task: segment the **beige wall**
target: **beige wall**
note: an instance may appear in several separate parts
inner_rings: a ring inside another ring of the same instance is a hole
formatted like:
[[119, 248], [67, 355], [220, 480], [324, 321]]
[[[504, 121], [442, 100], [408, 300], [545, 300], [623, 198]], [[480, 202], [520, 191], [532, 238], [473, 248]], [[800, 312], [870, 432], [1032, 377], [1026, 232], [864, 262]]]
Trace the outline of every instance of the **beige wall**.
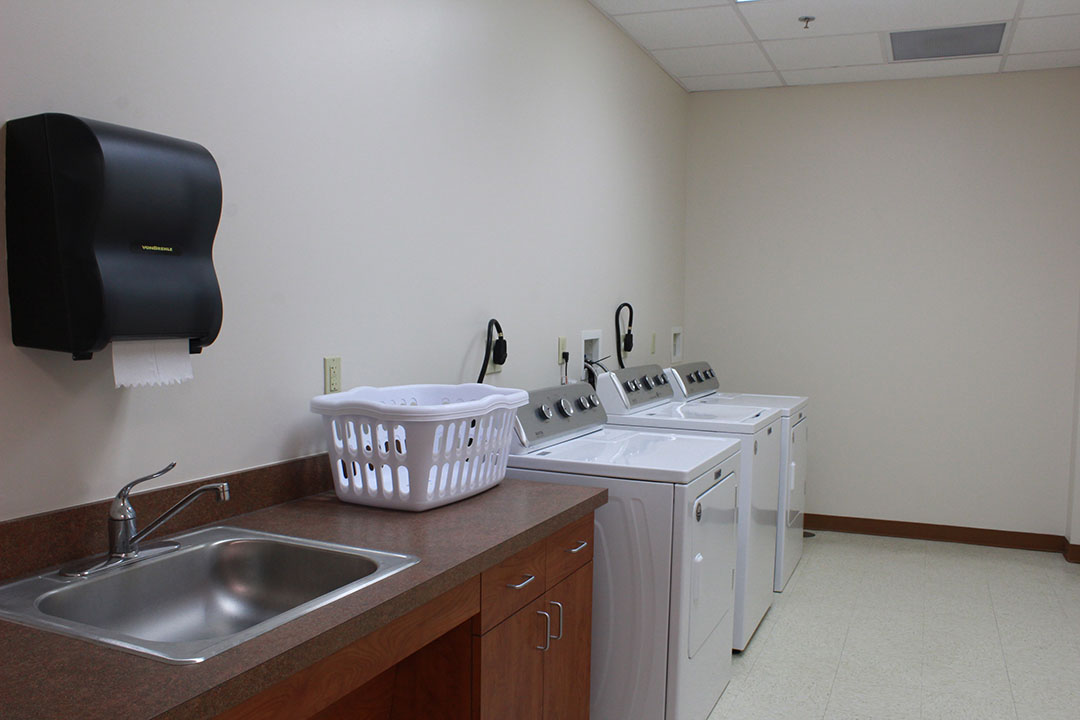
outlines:
[[[575, 353], [581, 329], [601, 327], [609, 349], [613, 308], [624, 299], [636, 303], [636, 330], [644, 336], [681, 322], [687, 95], [585, 0], [476, 0], [156, 1], [0, 0], [0, 120], [56, 110], [200, 141], [217, 157], [223, 178], [224, 210], [214, 254], [224, 299], [224, 324], [218, 341], [195, 360], [195, 382], [166, 389], [114, 390], [108, 350], [86, 363], [0, 341], [0, 520], [109, 496], [121, 483], [177, 459], [179, 468], [163, 480], [173, 483], [322, 451], [326, 447], [307, 401], [322, 390], [322, 356], [341, 355], [345, 385], [473, 381], [480, 361], [482, 330], [491, 314], [501, 319], [509, 340], [510, 361], [495, 383], [527, 387], [558, 383], [556, 337], [566, 334]], [[0, 338], [10, 338], [4, 254], [0, 249]], [[640, 343], [634, 362], [667, 361]]]
[[697, 94], [691, 98], [687, 230], [686, 357], [711, 359], [728, 389], [810, 395], [813, 412], [808, 503], [809, 512], [1065, 534], [1076, 410], [1078, 303], [1080, 291], [1080, 68], [1002, 75]]
[[[218, 342], [195, 360], [196, 381], [182, 387], [114, 391], [108, 350], [87, 364], [0, 342], [0, 520], [109, 496], [123, 481], [177, 459], [170, 484], [317, 452], [324, 444], [306, 401], [321, 390], [321, 356], [342, 355], [345, 385], [472, 381], [487, 316], [499, 316], [510, 339], [511, 361], [494, 383], [530, 387], [556, 382], [555, 337], [601, 327], [610, 352], [612, 308], [624, 298], [635, 302], [638, 343], [632, 362], [666, 361], [667, 329], [685, 323], [688, 357], [710, 358], [729, 388], [811, 394], [815, 416], [810, 511], [1080, 535], [1080, 492], [1069, 492], [1076, 421], [1080, 279], [1080, 70], [934, 80], [687, 95], [583, 0], [429, 2], [80, 2], [0, 0], [0, 120], [47, 111], [68, 112], [196, 140], [211, 149], [221, 166], [225, 199], [215, 256], [225, 302], [225, 322]], [[0, 244], [0, 336], [9, 336], [5, 252]], [[647, 354], [652, 331], [661, 338], [656, 356]]]

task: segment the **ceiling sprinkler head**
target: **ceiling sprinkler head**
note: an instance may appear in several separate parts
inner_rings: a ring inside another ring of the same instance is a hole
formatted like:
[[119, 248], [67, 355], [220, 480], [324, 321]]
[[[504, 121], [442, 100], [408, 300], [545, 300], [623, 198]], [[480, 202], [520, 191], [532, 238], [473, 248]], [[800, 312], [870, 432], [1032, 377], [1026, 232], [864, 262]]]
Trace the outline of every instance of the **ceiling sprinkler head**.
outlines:
[[814, 16], [802, 16], [798, 18], [798, 21], [804, 23], [804, 29], [809, 29], [809, 24], [817, 18]]

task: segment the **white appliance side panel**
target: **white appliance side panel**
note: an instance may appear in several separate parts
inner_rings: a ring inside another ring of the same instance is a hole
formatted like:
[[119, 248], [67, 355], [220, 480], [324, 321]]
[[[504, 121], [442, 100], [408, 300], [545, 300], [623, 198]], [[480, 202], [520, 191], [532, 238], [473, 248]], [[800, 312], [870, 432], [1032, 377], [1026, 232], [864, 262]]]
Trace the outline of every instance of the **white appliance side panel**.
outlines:
[[528, 480], [606, 488], [609, 492], [608, 503], [596, 510], [595, 517], [591, 679], [591, 718], [617, 718], [629, 720], [656, 720], [664, 717], [668, 642], [669, 596], [671, 569], [673, 486], [669, 484], [515, 469], [512, 476]]
[[[736, 554], [735, 499], [741, 460], [735, 456], [690, 486], [676, 488], [675, 502], [671, 614], [671, 635], [678, 641], [670, 644], [668, 672], [667, 719], [706, 720], [731, 678], [731, 639], [733, 630], [734, 578]], [[700, 520], [697, 510], [701, 506]]]
[[784, 436], [791, 444], [787, 466], [789, 502], [784, 514], [784, 547], [781, 561], [777, 568], [785, 585], [793, 573], [803, 553], [803, 537], [807, 470], [809, 418], [805, 417]]
[[737, 566], [733, 648], [740, 651], [745, 649], [758, 625], [772, 604], [778, 518], [781, 421], [778, 420], [743, 441], [739, 497], [739, 556]]
[[779, 518], [786, 518], [791, 502], [790, 477], [791, 417], [785, 415], [781, 422], [781, 441], [780, 464], [778, 483], [778, 517], [776, 543], [776, 552], [774, 566], [774, 592], [782, 592], [790, 576], [785, 577], [784, 572], [785, 553], [787, 536], [787, 524], [779, 522]]

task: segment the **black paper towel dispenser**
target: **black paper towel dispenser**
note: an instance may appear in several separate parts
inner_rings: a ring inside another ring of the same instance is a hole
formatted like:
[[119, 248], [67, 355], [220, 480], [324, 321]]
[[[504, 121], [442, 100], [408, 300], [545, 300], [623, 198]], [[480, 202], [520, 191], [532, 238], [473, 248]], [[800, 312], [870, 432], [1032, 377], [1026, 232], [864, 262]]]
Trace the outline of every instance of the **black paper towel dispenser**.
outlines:
[[114, 340], [189, 338], [191, 352], [196, 353], [216, 339], [222, 322], [222, 302], [211, 251], [220, 216], [222, 197], [219, 171], [212, 155], [199, 144], [134, 129], [63, 114], [50, 113], [8, 121], [6, 145], [6, 222], [9, 288], [13, 340], [16, 345], [69, 352], [77, 359], [86, 359]]

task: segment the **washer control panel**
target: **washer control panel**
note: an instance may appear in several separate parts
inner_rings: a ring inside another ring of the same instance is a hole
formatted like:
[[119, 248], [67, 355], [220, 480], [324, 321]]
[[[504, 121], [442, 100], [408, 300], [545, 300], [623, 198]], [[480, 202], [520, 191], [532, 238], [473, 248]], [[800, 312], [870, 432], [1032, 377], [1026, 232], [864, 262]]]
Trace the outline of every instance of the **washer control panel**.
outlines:
[[677, 399], [691, 399], [719, 390], [719, 384], [714, 371], [707, 362], [691, 362], [674, 366], [664, 371], [674, 390]]
[[598, 396], [588, 383], [578, 382], [530, 391], [528, 404], [517, 409], [515, 424], [515, 434], [519, 445], [528, 451], [555, 441], [583, 434], [599, 428], [607, 421], [607, 415]]
[[612, 414], [624, 414], [648, 405], [675, 398], [669, 380], [659, 365], [642, 365], [604, 373], [597, 380], [597, 391], [606, 411]]

